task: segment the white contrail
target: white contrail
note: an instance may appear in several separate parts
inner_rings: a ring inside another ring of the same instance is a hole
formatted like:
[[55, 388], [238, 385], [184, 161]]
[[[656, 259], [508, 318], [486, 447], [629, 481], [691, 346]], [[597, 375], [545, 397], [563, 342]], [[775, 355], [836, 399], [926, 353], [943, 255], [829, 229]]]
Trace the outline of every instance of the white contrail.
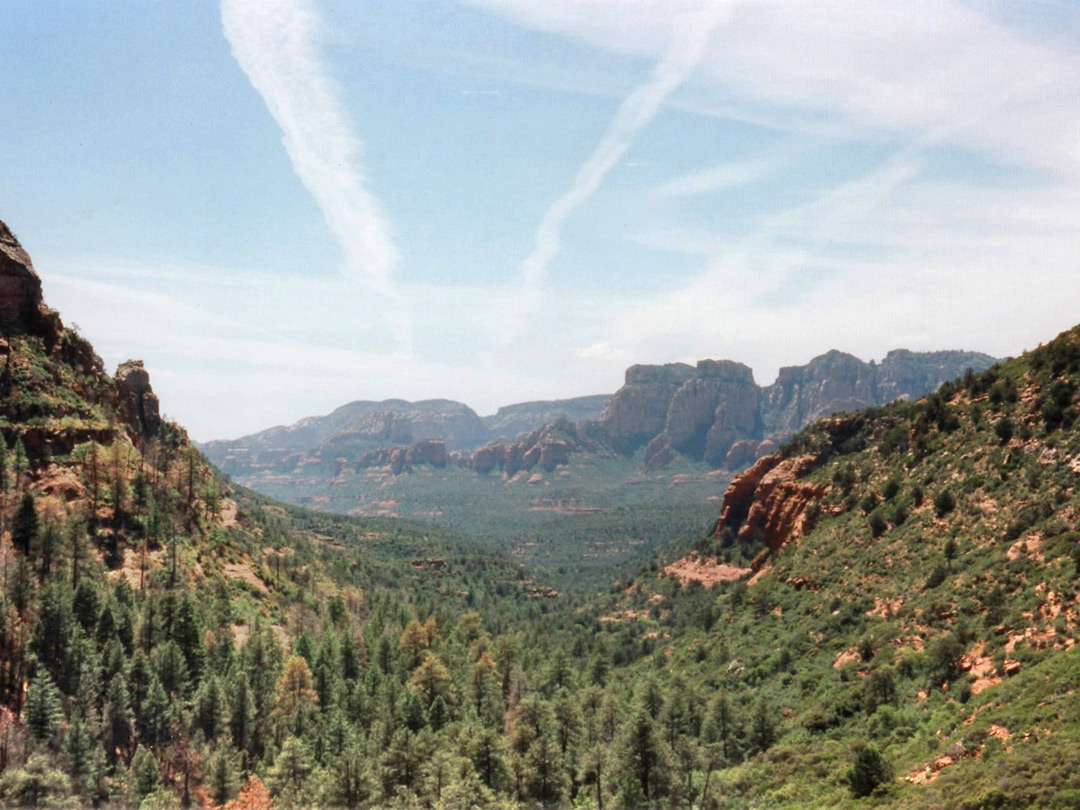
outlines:
[[593, 195], [605, 177], [624, 155], [636, 134], [651, 121], [668, 95], [684, 81], [703, 58], [711, 34], [730, 13], [730, 5], [717, 4], [698, 11], [680, 13], [674, 17], [670, 45], [646, 82], [639, 86], [624, 100], [595, 150], [580, 168], [570, 189], [550, 206], [539, 225], [533, 250], [520, 267], [519, 280], [528, 299], [540, 291], [546, 278], [548, 266], [560, 251], [562, 227], [567, 217]]
[[284, 134], [283, 141], [296, 174], [311, 193], [343, 250], [348, 273], [369, 283], [377, 292], [393, 296], [390, 277], [399, 257], [378, 200], [366, 188], [359, 158], [363, 144], [354, 136], [334, 86], [317, 53], [315, 39], [321, 22], [310, 0], [221, 0], [221, 16], [224, 33], [235, 58]]

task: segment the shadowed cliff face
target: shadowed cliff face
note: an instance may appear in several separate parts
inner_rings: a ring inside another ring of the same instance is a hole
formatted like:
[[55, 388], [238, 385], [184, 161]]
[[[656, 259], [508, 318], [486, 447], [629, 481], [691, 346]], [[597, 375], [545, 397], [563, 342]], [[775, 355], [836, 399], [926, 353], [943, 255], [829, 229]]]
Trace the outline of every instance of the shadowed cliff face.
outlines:
[[59, 317], [46, 307], [42, 299], [41, 281], [33, 267], [30, 257], [4, 222], [0, 221], [0, 329], [5, 335], [28, 334], [43, 338], [49, 348], [54, 345], [62, 329]]

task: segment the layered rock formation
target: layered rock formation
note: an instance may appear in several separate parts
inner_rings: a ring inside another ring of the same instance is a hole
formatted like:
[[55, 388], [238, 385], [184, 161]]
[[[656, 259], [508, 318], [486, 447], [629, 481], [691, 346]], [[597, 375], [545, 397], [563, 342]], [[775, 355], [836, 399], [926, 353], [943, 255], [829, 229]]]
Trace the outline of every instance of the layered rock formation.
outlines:
[[[646, 469], [661, 468], [680, 457], [706, 462], [714, 468], [739, 469], [777, 450], [780, 443], [808, 423], [834, 413], [925, 395], [969, 368], [979, 372], [996, 361], [987, 355], [963, 352], [916, 353], [900, 350], [891, 352], [880, 365], [833, 350], [803, 366], [783, 368], [772, 386], [758, 387], [748, 366], [728, 360], [703, 360], [696, 364], [636, 365], [626, 370], [625, 383], [613, 396], [511, 405], [483, 420], [464, 404], [441, 399], [412, 403], [396, 400], [351, 403], [328, 415], [303, 420], [290, 427], [278, 427], [231, 442], [211, 442], [202, 449], [228, 473], [240, 476], [257, 473], [288, 474], [320, 467], [336, 472], [346, 467], [390, 467], [395, 473], [408, 472], [415, 464], [449, 465], [487, 474], [498, 469], [508, 476], [537, 465], [548, 468], [566, 463], [573, 453], [582, 451], [631, 455], [643, 447]], [[532, 423], [528, 431], [506, 438], [516, 427]], [[446, 460], [431, 461], [433, 452], [445, 454]], [[436, 452], [428, 441], [442, 442]]]
[[[119, 431], [108, 415], [110, 407], [122, 413], [129, 438], [147, 440], [159, 436], [162, 424], [156, 396], [150, 387], [149, 376], [140, 361], [130, 361], [121, 365], [114, 379], [109, 377], [91, 345], [73, 330], [65, 328], [58, 314], [44, 305], [41, 281], [29, 257], [7, 225], [0, 221], [0, 358], [2, 362], [0, 394], [7, 423], [20, 427], [3, 429], [9, 444], [19, 438], [32, 458], [69, 455], [78, 445], [91, 441], [107, 445], [117, 440]], [[9, 364], [16, 355], [21, 355], [22, 371], [33, 365], [38, 374], [15, 373], [20, 379], [14, 384]], [[66, 386], [72, 397], [56, 396], [61, 385]]]
[[117, 387], [117, 406], [134, 437], [144, 440], [151, 439], [159, 434], [161, 427], [158, 398], [150, 386], [149, 375], [145, 369], [142, 361], [129, 360], [119, 366], [114, 377]]
[[664, 429], [668, 410], [677, 390], [694, 376], [695, 368], [683, 363], [660, 365], [633, 365], [625, 372], [625, 383], [607, 404], [602, 413], [600, 423], [617, 451], [629, 454], [650, 441]]
[[[785, 367], [780, 370], [777, 380], [763, 391], [763, 425], [768, 434], [786, 436], [818, 418], [838, 412], [855, 410], [879, 403], [876, 388], [876, 366], [866, 363], [851, 355], [834, 350], [813, 359], [806, 366]], [[959, 376], [961, 369], [949, 377]]]
[[[470, 466], [471, 451], [495, 443], [508, 447], [521, 442], [524, 434], [560, 419], [575, 422], [598, 418], [609, 394], [555, 401], [539, 401], [506, 406], [493, 415], [481, 418], [464, 403], [441, 399], [410, 402], [395, 399], [378, 402], [358, 401], [341, 407], [326, 416], [305, 418], [290, 426], [279, 426], [235, 440], [213, 441], [201, 446], [207, 456], [229, 474], [241, 476], [258, 471], [285, 473], [309, 464], [354, 463], [361, 467], [387, 466], [394, 452], [400, 463], [391, 465], [407, 471], [411, 463], [405, 457], [411, 446], [430, 441], [441, 442], [449, 458], [466, 459], [462, 466]], [[425, 455], [415, 463], [430, 463]]]
[[576, 424], [566, 419], [558, 419], [540, 428], [518, 436], [514, 441], [501, 440], [477, 449], [471, 453], [447, 450], [445, 443], [438, 440], [426, 440], [407, 446], [381, 448], [363, 455], [355, 463], [356, 471], [373, 467], [388, 467], [395, 475], [410, 472], [414, 466], [424, 464], [435, 467], [445, 467], [448, 463], [458, 468], [469, 469], [482, 475], [497, 470], [508, 476], [537, 467], [550, 472], [559, 465], [568, 463], [572, 453], [580, 451], [605, 452], [606, 448], [599, 439], [596, 423], [584, 422]]
[[654, 467], [667, 463], [676, 452], [695, 460], [705, 460], [715, 467], [721, 466], [731, 446], [739, 439], [760, 434], [759, 391], [750, 368], [736, 362], [704, 360], [698, 363], [693, 377], [682, 383], [672, 397], [667, 409], [663, 431], [653, 438], [646, 450], [645, 466]]
[[[799, 480], [818, 465], [819, 457], [810, 455], [784, 458], [779, 455], [770, 455], [760, 459], [749, 469], [735, 477], [724, 495], [720, 517], [715, 530], [716, 537], [726, 530], [734, 531], [741, 542], [760, 541], [772, 555], [791, 539], [802, 536], [812, 528], [818, 501], [827, 491], [827, 487], [803, 482]], [[763, 559], [755, 561], [755, 567], [760, 567]]]
[[695, 368], [682, 364], [633, 367], [627, 371], [626, 383], [612, 398], [599, 421], [618, 452], [629, 453], [647, 442], [644, 463], [649, 468], [663, 467], [678, 455], [708, 462], [712, 467], [736, 469], [776, 450], [780, 443], [804, 426], [829, 415], [883, 404], [898, 399], [914, 399], [934, 391], [941, 383], [959, 377], [969, 368], [981, 372], [996, 361], [983, 353], [960, 352], [917, 353], [901, 350], [890, 352], [882, 364], [866, 363], [851, 355], [833, 350], [812, 360], [807, 365], [782, 368], [775, 383], [761, 389], [747, 366], [730, 361], [700, 361]]

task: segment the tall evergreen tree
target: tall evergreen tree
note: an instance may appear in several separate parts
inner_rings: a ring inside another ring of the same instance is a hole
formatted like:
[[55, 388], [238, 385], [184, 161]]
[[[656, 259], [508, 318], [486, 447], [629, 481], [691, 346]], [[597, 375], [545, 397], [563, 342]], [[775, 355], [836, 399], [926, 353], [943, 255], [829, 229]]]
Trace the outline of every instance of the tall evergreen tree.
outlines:
[[35, 741], [44, 744], [51, 744], [56, 739], [63, 716], [63, 709], [60, 693], [47, 670], [41, 670], [31, 683], [25, 706], [25, 721]]
[[130, 780], [132, 792], [137, 802], [141, 802], [146, 797], [157, 790], [160, 782], [159, 768], [152, 752], [143, 746], [139, 746], [132, 759], [130, 769]]
[[31, 492], [25, 492], [21, 499], [12, 524], [12, 543], [14, 547], [25, 555], [30, 555], [32, 545], [37, 536], [39, 529], [39, 519], [35, 500]]
[[123, 673], [118, 673], [112, 679], [108, 687], [103, 720], [106, 751], [110, 764], [115, 765], [119, 759], [127, 759], [133, 738], [133, 720], [127, 683]]

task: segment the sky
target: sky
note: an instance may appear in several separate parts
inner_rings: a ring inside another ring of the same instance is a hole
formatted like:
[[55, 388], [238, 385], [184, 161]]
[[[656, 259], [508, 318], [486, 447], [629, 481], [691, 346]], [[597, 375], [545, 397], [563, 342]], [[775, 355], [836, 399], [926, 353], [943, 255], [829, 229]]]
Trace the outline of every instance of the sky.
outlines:
[[42, 277], [46, 301], [93, 342], [110, 370], [126, 358], [143, 358], [165, 413], [201, 440], [235, 437], [360, 400], [456, 398], [485, 415], [508, 403], [614, 392], [630, 364], [729, 358], [751, 365], [759, 385], [831, 348], [878, 360], [890, 349], [965, 349], [1012, 357], [1080, 321], [1080, 5], [1054, 0], [767, 0], [260, 0], [104, 2], [6, 0], [0, 32], [0, 216], [19, 237]]

